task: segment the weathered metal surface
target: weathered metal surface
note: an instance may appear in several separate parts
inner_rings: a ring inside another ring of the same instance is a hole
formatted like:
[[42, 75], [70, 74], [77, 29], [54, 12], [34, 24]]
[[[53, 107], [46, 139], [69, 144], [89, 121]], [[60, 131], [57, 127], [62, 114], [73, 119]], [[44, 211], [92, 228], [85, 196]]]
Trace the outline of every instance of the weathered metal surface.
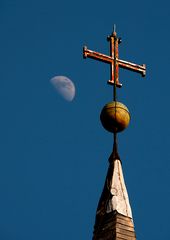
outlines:
[[[120, 38], [118, 38], [116, 33], [115, 31], [107, 38], [109, 42], [110, 40], [110, 56], [97, 52], [93, 51], [89, 49], [85, 46], [83, 48], [83, 57], [86, 58], [88, 57], [96, 60], [104, 62], [110, 64], [110, 80], [108, 80], [108, 83], [112, 85], [113, 85], [116, 80], [116, 85], [117, 87], [121, 87], [122, 85], [119, 81], [119, 67], [129, 70], [139, 73], [144, 77], [146, 74], [146, 66], [145, 64], [141, 65], [119, 59], [118, 49], [118, 45], [121, 41], [120, 42]], [[114, 77], [115, 74], [115, 79]]]

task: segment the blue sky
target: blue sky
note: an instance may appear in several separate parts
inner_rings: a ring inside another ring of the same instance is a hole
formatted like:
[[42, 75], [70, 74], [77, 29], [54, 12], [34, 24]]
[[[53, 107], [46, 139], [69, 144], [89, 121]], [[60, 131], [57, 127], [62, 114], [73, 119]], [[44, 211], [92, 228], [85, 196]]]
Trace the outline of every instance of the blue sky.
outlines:
[[[109, 65], [89, 59], [84, 60], [82, 56], [82, 48], [85, 43], [90, 49], [109, 54], [109, 47], [106, 38], [112, 31], [114, 22], [117, 27], [117, 33], [122, 38], [122, 42], [119, 46], [119, 54], [121, 59], [147, 65], [147, 75], [143, 79], [139, 74], [120, 69], [120, 81], [123, 85], [122, 89], [118, 90], [118, 100], [124, 103], [129, 108], [131, 115], [131, 122], [127, 130], [119, 135], [119, 153], [122, 160], [125, 178], [133, 213], [136, 232], [138, 240], [151, 240], [170, 239], [169, 226], [169, 214], [170, 190], [169, 186], [170, 166], [169, 140], [170, 132], [169, 124], [170, 120], [169, 105], [170, 96], [169, 91], [170, 37], [169, 28], [170, 18], [169, 11], [170, 5], [168, 1], [100, 1], [42, 1], [0, 0], [0, 124], [0, 240], [43, 240], [50, 239], [67, 240], [84, 240], [91, 239], [95, 217], [96, 208], [103, 187], [108, 165], [108, 158], [112, 150], [112, 135], [103, 129], [99, 119], [100, 111], [106, 103], [112, 100], [112, 89], [107, 83], [109, 76]], [[50, 79], [56, 75], [65, 75], [73, 81], [76, 87], [76, 96], [73, 102], [68, 102], [61, 98], [50, 83]]]

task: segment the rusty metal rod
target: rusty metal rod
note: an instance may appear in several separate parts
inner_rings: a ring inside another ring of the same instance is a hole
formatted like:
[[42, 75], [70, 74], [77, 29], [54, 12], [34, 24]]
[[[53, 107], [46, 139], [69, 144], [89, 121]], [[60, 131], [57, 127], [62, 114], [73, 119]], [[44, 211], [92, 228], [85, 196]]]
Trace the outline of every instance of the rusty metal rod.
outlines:
[[[117, 42], [116, 32], [113, 33], [114, 45], [114, 94], [113, 99], [116, 103], [116, 96], [117, 98], [116, 93], [116, 84], [117, 80], [116, 77], [117, 79], [116, 68], [116, 60], [117, 62], [116, 57], [117, 57], [116, 54], [116, 40]], [[115, 29], [115, 26], [114, 27]]]

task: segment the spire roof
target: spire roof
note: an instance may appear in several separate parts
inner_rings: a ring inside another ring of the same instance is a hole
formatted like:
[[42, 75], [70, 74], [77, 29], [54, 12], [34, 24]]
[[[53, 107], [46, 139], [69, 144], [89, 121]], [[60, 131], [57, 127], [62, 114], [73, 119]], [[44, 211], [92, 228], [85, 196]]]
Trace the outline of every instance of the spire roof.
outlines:
[[93, 240], [111, 240], [125, 239], [136, 240], [133, 222], [131, 209], [130, 205], [127, 191], [123, 175], [122, 166], [120, 158], [118, 156], [116, 143], [114, 145], [113, 151], [109, 159], [110, 163], [104, 187], [98, 206], [96, 214], [96, 223], [95, 221]]
[[110, 212], [115, 210], [119, 213], [125, 216], [132, 218], [132, 214], [127, 191], [125, 184], [123, 175], [122, 166], [120, 160], [114, 160], [113, 164], [114, 164], [113, 170], [112, 179], [110, 179], [110, 193], [112, 197], [108, 200], [107, 207], [107, 212]]

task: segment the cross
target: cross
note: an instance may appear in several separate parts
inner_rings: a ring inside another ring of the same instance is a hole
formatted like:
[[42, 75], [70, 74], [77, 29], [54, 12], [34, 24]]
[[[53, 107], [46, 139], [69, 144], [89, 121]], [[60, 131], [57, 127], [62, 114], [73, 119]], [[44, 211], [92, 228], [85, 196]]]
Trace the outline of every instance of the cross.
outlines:
[[136, 72], [141, 73], [142, 76], [144, 77], [146, 73], [146, 64], [140, 65], [126, 61], [119, 59], [118, 50], [118, 44], [121, 43], [121, 38], [118, 38], [115, 30], [115, 26], [114, 25], [114, 30], [110, 36], [109, 35], [107, 39], [110, 43], [110, 56], [97, 52], [90, 50], [85, 46], [83, 48], [83, 57], [86, 58], [88, 57], [94, 59], [110, 64], [110, 80], [108, 80], [108, 83], [112, 85], [116, 85], [118, 87], [122, 87], [122, 85], [119, 81], [119, 67]]

